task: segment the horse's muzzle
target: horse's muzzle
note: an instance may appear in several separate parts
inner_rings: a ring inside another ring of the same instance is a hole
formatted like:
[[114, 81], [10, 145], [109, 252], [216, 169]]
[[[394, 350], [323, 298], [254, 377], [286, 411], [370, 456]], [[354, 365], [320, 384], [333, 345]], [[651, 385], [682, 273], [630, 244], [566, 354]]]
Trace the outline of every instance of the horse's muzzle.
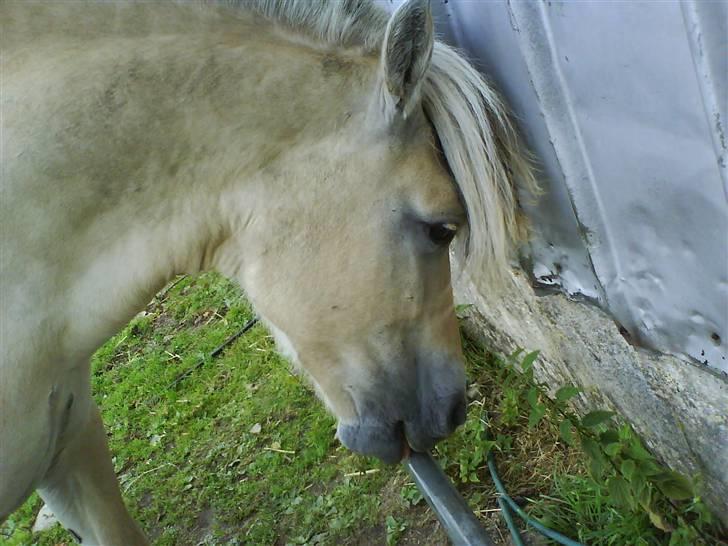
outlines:
[[447, 437], [459, 426], [465, 422], [466, 414], [466, 403], [464, 391], [456, 394], [434, 400], [420, 411], [411, 419], [390, 422], [379, 420], [366, 416], [357, 423], [338, 423], [337, 436], [348, 449], [363, 455], [374, 456], [386, 463], [393, 464], [398, 462], [408, 453], [408, 447], [415, 451], [424, 452], [432, 448], [438, 441]]

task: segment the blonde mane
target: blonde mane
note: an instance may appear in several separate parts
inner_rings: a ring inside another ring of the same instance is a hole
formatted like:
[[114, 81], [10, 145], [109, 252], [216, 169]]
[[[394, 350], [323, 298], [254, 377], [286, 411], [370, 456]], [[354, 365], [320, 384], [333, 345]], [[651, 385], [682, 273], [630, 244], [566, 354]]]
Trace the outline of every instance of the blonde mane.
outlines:
[[[452, 48], [440, 42], [435, 42], [431, 65], [422, 90], [423, 107], [438, 136], [445, 158], [460, 192], [468, 215], [469, 228], [466, 236], [459, 237], [458, 254], [466, 259], [466, 266], [475, 273], [475, 277], [489, 281], [500, 281], [507, 270], [513, 246], [525, 238], [527, 229], [519, 211], [519, 190], [536, 196], [538, 188], [528, 153], [521, 143], [505, 105], [496, 92], [462, 55]], [[329, 44], [361, 48], [364, 54], [378, 54], [390, 14], [369, 0], [238, 0], [225, 3], [256, 11], [267, 18]]]

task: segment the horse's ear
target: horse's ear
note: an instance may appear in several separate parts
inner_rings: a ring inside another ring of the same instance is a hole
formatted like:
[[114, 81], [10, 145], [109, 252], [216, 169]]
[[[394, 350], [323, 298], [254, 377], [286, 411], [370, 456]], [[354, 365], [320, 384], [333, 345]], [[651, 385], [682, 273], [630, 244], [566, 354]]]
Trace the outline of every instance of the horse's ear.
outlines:
[[398, 115], [406, 117], [419, 102], [420, 90], [431, 61], [434, 39], [434, 32], [430, 0], [408, 0], [395, 11], [388, 23], [382, 48], [382, 65], [383, 83], [381, 91], [386, 115], [390, 119]]

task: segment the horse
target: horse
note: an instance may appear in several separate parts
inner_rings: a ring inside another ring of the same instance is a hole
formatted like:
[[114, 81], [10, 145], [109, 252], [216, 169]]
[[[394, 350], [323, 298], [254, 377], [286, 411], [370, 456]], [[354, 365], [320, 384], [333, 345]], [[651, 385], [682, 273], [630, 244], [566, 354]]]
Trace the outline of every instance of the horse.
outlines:
[[524, 236], [518, 195], [536, 188], [531, 166], [503, 102], [482, 76], [455, 50], [435, 40], [429, 0], [408, 0], [391, 15], [368, 0], [287, 0], [136, 2], [68, 2], [5, 0], [0, 5], [2, 171], [0, 283], [0, 523], [36, 489], [59, 520], [84, 544], [127, 545], [148, 543], [122, 502], [97, 404], [91, 396], [89, 360], [92, 353], [125, 324], [175, 275], [214, 270], [238, 281], [284, 354], [306, 374], [319, 397], [338, 420], [336, 435], [347, 448], [394, 464], [410, 450], [426, 451], [465, 421], [465, 376], [451, 285], [451, 259], [489, 289], [498, 289], [515, 244]]

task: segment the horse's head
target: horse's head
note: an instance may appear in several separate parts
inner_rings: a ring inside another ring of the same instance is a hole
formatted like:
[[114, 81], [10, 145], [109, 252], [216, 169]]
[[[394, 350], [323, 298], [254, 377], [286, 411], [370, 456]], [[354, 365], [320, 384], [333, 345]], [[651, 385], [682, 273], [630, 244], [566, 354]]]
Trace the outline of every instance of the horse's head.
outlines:
[[[349, 449], [391, 462], [398, 461], [406, 448], [405, 439], [414, 450], [427, 450], [464, 422], [466, 412], [464, 367], [452, 295], [449, 250], [451, 240], [466, 227], [467, 216], [457, 188], [438, 149], [437, 138], [424, 112], [421, 96], [433, 55], [433, 26], [428, 1], [414, 0], [404, 5], [389, 19], [377, 66], [371, 64], [357, 76], [357, 91], [341, 91], [343, 99], [327, 105], [333, 118], [329, 129], [286, 152], [286, 160], [275, 167], [274, 180], [285, 184], [285, 198], [276, 197], [264, 218], [251, 221], [251, 228], [259, 227], [253, 258], [243, 269], [243, 284], [264, 320], [275, 334], [279, 347], [309, 374], [319, 394], [339, 420], [338, 436]], [[460, 114], [472, 115], [464, 101]]]
[[465, 228], [466, 217], [453, 184], [439, 160], [429, 127], [419, 113], [412, 116], [411, 126], [387, 135], [382, 134], [357, 150], [324, 160], [325, 149], [310, 162], [311, 175], [336, 181], [318, 196], [289, 218], [295, 232], [280, 240], [269, 266], [260, 263], [260, 282], [255, 284], [266, 293], [253, 297], [284, 352], [307, 371], [320, 396], [339, 419], [338, 436], [349, 449], [393, 462], [402, 458], [405, 437], [414, 450], [427, 450], [465, 421], [465, 377], [450, 280], [449, 245], [458, 230]]

